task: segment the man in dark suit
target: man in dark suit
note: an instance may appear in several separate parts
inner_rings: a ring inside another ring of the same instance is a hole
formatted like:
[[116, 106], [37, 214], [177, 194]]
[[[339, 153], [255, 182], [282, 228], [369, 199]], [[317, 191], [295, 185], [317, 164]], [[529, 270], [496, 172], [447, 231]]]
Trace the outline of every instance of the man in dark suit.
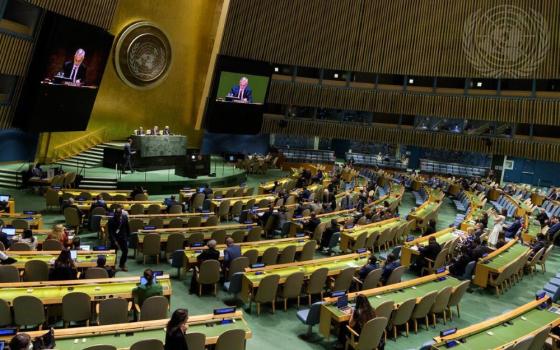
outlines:
[[482, 240], [479, 238], [475, 238], [473, 244], [473, 250], [472, 248], [470, 255], [474, 258], [472, 259], [476, 261], [481, 258], [486, 254], [490, 252], [490, 248], [488, 248], [486, 240]]
[[550, 221], [549, 228], [547, 232], [549, 240], [554, 240], [556, 235], [560, 230], [560, 221], [558, 217], [554, 216]]
[[64, 77], [70, 79], [74, 83], [82, 84], [85, 83], [87, 67], [83, 63], [85, 56], [85, 51], [80, 48], [75, 53], [74, 57], [72, 61], [66, 61], [63, 66]]
[[506, 239], [507, 238], [514, 238], [519, 229], [522, 227], [521, 217], [517, 216], [515, 216], [515, 218], [514, 222], [504, 229]]
[[108, 228], [109, 236], [111, 243], [117, 254], [120, 249], [122, 254], [120, 258], [119, 266], [122, 271], [128, 271], [126, 264], [128, 252], [128, 240], [130, 233], [130, 228], [127, 215], [123, 215], [122, 207], [118, 206], [113, 215], [108, 222]]
[[122, 174], [126, 174], [127, 169], [134, 173], [134, 170], [132, 166], [132, 155], [136, 153], [132, 148], [132, 140], [130, 137], [125, 144], [124, 147], [124, 154], [123, 156], [124, 158]]
[[[210, 240], [207, 244], [208, 248], [202, 251], [197, 257], [197, 261], [200, 267], [204, 261], [209, 260], [217, 260], [218, 262], [220, 256], [220, 252], [215, 248], [218, 243], [214, 240]], [[198, 288], [198, 285], [196, 277], [196, 273], [193, 273], [191, 281], [190, 289], [189, 290], [190, 294], [195, 294]]]
[[337, 219], [333, 219], [332, 218], [330, 227], [327, 228], [324, 232], [321, 241], [321, 248], [327, 248], [329, 245], [331, 238], [335, 233], [340, 232], [340, 227], [337, 221]]
[[162, 133], [164, 135], [171, 135], [170, 129], [169, 126], [165, 126], [165, 127]]
[[145, 135], [145, 132], [142, 126], [140, 126], [139, 129], [136, 130], [135, 135], [137, 136], [141, 136]]
[[182, 211], [184, 211], [184, 207], [183, 204], [176, 200], [176, 198], [173, 194], [170, 198], [166, 198], [163, 203], [167, 206], [166, 211], [169, 213], [171, 209], [174, 205], [181, 205], [182, 207]]
[[382, 274], [380, 280], [383, 285], [385, 285], [393, 271], [400, 266], [400, 263], [397, 258], [393, 253], [390, 253], [387, 257], [385, 263], [383, 267]]
[[233, 260], [237, 258], [242, 256], [240, 246], [235, 244], [234, 240], [230, 237], [229, 236], [226, 240], [226, 248], [224, 251], [224, 265], [227, 269], [228, 268]]
[[441, 250], [441, 247], [434, 236], [429, 238], [428, 245], [424, 247], [417, 245], [418, 250], [420, 254], [419, 258], [417, 259], [411, 269], [420, 274], [422, 267], [429, 265], [427, 259], [434, 261]]
[[539, 214], [536, 217], [536, 219], [540, 222], [541, 226], [541, 227], [546, 225], [548, 222], [549, 218], [544, 208], [540, 208]]
[[310, 219], [306, 222], [303, 225], [303, 230], [312, 234], [315, 230], [317, 226], [321, 223], [321, 220], [316, 217], [316, 213], [314, 212], [313, 211], [310, 215]]
[[537, 236], [537, 241], [531, 245], [531, 250], [530, 257], [528, 258], [532, 259], [535, 254], [540, 250], [543, 248], [548, 248], [548, 242], [545, 235], [541, 233], [540, 232]]
[[84, 214], [75, 203], [74, 197], [73, 199], [72, 197], [67, 200], [67, 201], [63, 203], [62, 208], [63, 213], [66, 208], [75, 208], [77, 212], [79, 218], [81, 223], [81, 219], [82, 220]]
[[252, 93], [252, 89], [248, 86], [249, 81], [246, 77], [242, 77], [239, 82], [239, 85], [237, 85], [233, 86], [228, 95], [230, 97], [234, 97], [244, 102], [253, 103]]
[[198, 263], [201, 263], [207, 260], [219, 260], [220, 254], [220, 253], [216, 248], [217, 242], [214, 240], [209, 240], [207, 244], [208, 249], [203, 250], [201, 254], [198, 255], [197, 259]]

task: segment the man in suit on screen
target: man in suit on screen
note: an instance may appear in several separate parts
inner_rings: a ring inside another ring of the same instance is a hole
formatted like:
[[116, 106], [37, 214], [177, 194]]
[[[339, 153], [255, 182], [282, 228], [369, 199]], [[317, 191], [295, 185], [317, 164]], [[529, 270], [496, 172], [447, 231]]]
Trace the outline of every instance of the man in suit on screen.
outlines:
[[87, 67], [83, 63], [85, 56], [85, 50], [79, 48], [75, 53], [74, 57], [72, 61], [66, 61], [63, 66], [64, 77], [70, 79], [74, 83], [81, 84], [85, 83]]
[[228, 95], [228, 96], [236, 98], [240, 101], [246, 102], [249, 103], [253, 103], [252, 94], [252, 89], [248, 86], [249, 82], [247, 78], [243, 76], [240, 80], [238, 85], [233, 86]]

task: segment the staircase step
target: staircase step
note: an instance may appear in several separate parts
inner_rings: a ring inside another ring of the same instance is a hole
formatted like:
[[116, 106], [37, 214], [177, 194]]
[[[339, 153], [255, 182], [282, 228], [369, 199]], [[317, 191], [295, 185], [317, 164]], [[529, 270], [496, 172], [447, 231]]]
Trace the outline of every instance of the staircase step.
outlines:
[[81, 189], [100, 189], [113, 190], [117, 189], [117, 186], [115, 185], [96, 185], [80, 184], [79, 187]]
[[116, 184], [117, 182], [117, 180], [111, 179], [100, 179], [84, 178], [83, 180], [82, 178], [82, 183], [89, 183], [106, 184]]
[[93, 159], [97, 159], [101, 160], [103, 159], [103, 155], [101, 152], [101, 154], [93, 152], [90, 151], [92, 150], [87, 150], [89, 151], [82, 152], [79, 156], [85, 157]]
[[[69, 167], [76, 167], [76, 162], [72, 162], [60, 161], [55, 164], [60, 165], [61, 165]], [[93, 168], [98, 166], [96, 165], [82, 164], [78, 164], [79, 167], [89, 168]]]
[[69, 158], [63, 161], [76, 164], [76, 163], [80, 164], [97, 165], [101, 163], [100, 161], [93, 159], [85, 158], [79, 157], [81, 158]]

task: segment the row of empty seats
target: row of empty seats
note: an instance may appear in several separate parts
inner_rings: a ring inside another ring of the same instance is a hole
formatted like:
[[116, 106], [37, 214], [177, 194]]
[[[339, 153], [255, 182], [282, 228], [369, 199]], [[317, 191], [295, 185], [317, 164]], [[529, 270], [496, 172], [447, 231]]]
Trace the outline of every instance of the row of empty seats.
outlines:
[[431, 173], [437, 173], [458, 176], [470, 177], [474, 177], [478, 176], [480, 177], [485, 176], [490, 169], [468, 165], [457, 164], [453, 164], [441, 162], [425, 159], [420, 159], [420, 167], [421, 171]]
[[499, 213], [504, 209], [508, 210], [507, 211], [507, 216], [510, 217], [514, 216], [515, 213], [518, 207], [517, 204], [510, 200], [506, 196], [502, 195], [497, 199], [499, 200], [495, 201], [490, 201], [490, 202]]

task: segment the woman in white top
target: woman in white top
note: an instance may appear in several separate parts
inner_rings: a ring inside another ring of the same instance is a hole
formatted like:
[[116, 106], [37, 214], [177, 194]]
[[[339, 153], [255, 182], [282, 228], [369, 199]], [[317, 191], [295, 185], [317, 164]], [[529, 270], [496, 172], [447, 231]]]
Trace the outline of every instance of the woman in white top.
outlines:
[[494, 224], [493, 228], [489, 236], [488, 240], [488, 244], [492, 246], [495, 246], [498, 241], [499, 234], [502, 232], [503, 228], [507, 215], [507, 210], [503, 208], [500, 215], [496, 211], [492, 210], [489, 213], [492, 218], [493, 218]]

